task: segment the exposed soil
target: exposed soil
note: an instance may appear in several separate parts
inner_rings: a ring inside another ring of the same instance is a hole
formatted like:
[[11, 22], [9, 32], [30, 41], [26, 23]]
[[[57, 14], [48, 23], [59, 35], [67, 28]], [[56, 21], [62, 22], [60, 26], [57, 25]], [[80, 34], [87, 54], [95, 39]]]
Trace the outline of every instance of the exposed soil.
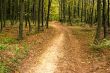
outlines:
[[[100, 71], [95, 70], [97, 69], [97, 63], [95, 66], [92, 60], [88, 58], [88, 54], [84, 51], [84, 47], [82, 47], [82, 42], [84, 41], [77, 39], [77, 36], [73, 35], [73, 34], [70, 28], [66, 26], [62, 25], [59, 25], [62, 23], [56, 22], [52, 22], [50, 23], [53, 28], [55, 28], [55, 32], [51, 32], [55, 34], [51, 34], [51, 33], [46, 35], [46, 34], [41, 37], [47, 37], [47, 38], [44, 39], [42, 43], [41, 41], [39, 45], [35, 45], [31, 47], [33, 48], [31, 51], [28, 57], [23, 61], [21, 66], [19, 68], [19, 72], [22, 73], [110, 73], [110, 71], [107, 71], [103, 70], [102, 72]], [[50, 38], [48, 38], [49, 35]], [[41, 39], [40, 37], [39, 39]], [[34, 42], [34, 39], [33, 40]]]

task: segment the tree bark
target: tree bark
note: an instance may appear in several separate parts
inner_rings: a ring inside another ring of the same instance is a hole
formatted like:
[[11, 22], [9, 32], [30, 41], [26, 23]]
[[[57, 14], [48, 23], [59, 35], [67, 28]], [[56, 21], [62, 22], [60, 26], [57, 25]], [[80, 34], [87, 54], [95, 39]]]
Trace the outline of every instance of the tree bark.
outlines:
[[20, 0], [20, 18], [19, 22], [20, 20], [19, 28], [19, 32], [18, 39], [21, 40], [23, 39], [23, 22], [24, 12], [23, 14], [24, 10], [24, 0]]
[[106, 14], [106, 0], [103, 0], [103, 22], [104, 34], [104, 38], [106, 38], [108, 34], [108, 27], [106, 21], [107, 23]]
[[97, 0], [97, 19], [98, 23], [97, 21], [97, 27], [95, 39], [94, 43], [96, 43], [97, 44], [100, 39], [101, 31], [101, 0]]
[[46, 23], [46, 28], [49, 28], [49, 20], [50, 12], [51, 4], [52, 0], [48, 0], [48, 10]]

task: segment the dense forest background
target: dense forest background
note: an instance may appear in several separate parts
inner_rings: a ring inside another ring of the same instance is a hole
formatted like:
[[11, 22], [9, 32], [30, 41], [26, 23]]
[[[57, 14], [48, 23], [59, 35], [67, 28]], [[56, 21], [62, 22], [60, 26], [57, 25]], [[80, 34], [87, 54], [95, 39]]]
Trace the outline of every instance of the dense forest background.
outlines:
[[[101, 25], [104, 29], [104, 37], [107, 37], [108, 30], [109, 24], [109, 15], [110, 17], [109, 10], [110, 10], [109, 5], [109, 0], [76, 0], [68, 0], [70, 1], [64, 0], [45, 0], [47, 1], [42, 0], [38, 1], [40, 0], [8, 0], [7, 1], [1, 0], [0, 9], [0, 15], [1, 25], [0, 32], [2, 32], [5, 27], [10, 24], [11, 26], [19, 24], [19, 31], [18, 38], [21, 39], [23, 38], [23, 28], [25, 23], [25, 27], [29, 26], [29, 32], [33, 31], [32, 30], [32, 25], [34, 25], [34, 30], [35, 32], [40, 31], [41, 28], [42, 30], [45, 24], [48, 29], [48, 21], [51, 20], [58, 20], [65, 23], [66, 22], [70, 23], [68, 24], [71, 25], [76, 22], [78, 23], [82, 22], [87, 24], [91, 26], [98, 23], [97, 34], [96, 33], [97, 37], [96, 37], [97, 39], [100, 35], [100, 33]], [[49, 18], [50, 16], [50, 20]]]
[[[86, 28], [93, 29], [94, 35], [92, 35], [92, 47], [98, 48], [99, 49], [95, 49], [98, 50], [103, 47], [106, 48], [110, 47], [110, 0], [0, 0], [0, 67], [0, 73], [8, 73], [9, 71], [12, 72], [14, 71], [16, 67], [15, 62], [18, 62], [18, 58], [20, 57], [20, 59], [26, 57], [26, 56], [29, 51], [30, 46], [29, 45], [30, 43], [33, 44], [32, 42], [27, 43], [28, 41], [24, 40], [28, 37], [32, 35], [34, 35], [45, 32], [45, 30], [49, 30], [53, 27], [50, 26], [50, 22], [54, 21], [58, 21], [59, 22], [63, 25], [72, 26], [70, 27], [79, 26]], [[4, 53], [4, 50], [10, 51], [13, 52], [13, 49], [11, 48], [15, 48], [14, 51], [14, 56], [13, 58], [11, 54], [11, 59], [8, 53]], [[90, 30], [88, 30], [84, 32], [85, 34], [84, 38], [89, 36], [86, 36], [86, 32]], [[24, 48], [24, 50], [20, 50], [20, 48]], [[49, 31], [47, 34], [51, 34]], [[12, 65], [14, 67], [9, 67]], [[75, 30], [75, 31], [79, 32], [76, 30]], [[13, 64], [14, 61], [14, 66]], [[22, 58], [21, 56], [22, 54]]]

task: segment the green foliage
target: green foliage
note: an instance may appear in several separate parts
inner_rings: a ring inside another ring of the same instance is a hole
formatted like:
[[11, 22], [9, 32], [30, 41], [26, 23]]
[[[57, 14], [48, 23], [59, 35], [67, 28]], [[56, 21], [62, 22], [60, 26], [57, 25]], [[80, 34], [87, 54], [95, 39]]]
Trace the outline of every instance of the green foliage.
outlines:
[[75, 18], [75, 20], [74, 18], [72, 22], [75, 23], [80, 23], [81, 21], [81, 19], [79, 18]]
[[0, 73], [9, 73], [10, 71], [9, 67], [8, 67], [4, 64], [6, 63], [0, 62]]
[[91, 49], [96, 52], [102, 51], [104, 49], [110, 49], [110, 40], [104, 39], [102, 41], [97, 44], [91, 44]]
[[58, 0], [53, 0], [52, 2], [50, 14], [50, 19], [53, 20], [58, 20], [59, 18], [59, 5]]
[[7, 37], [5, 38], [0, 39], [1, 43], [5, 44], [16, 43], [18, 41], [16, 39]]
[[11, 62], [15, 64], [16, 63], [18, 63], [18, 59], [14, 57], [15, 58], [10, 59]]
[[12, 61], [13, 66], [11, 66], [12, 68], [10, 69], [15, 69], [13, 70], [17, 69], [18, 66], [21, 61], [28, 55], [29, 49], [29, 45], [25, 44], [27, 43], [22, 43], [24, 44], [20, 46], [23, 48], [21, 48], [17, 45], [16, 45], [14, 50], [13, 51], [14, 55], [15, 53], [15, 57], [11, 58], [10, 61], [11, 63]]
[[2, 44], [0, 44], [0, 50], [4, 50], [8, 47], [6, 45]]
[[20, 51], [20, 47], [19, 49], [18, 45], [15, 45], [15, 50], [14, 48], [13, 52], [15, 55], [19, 55]]
[[28, 49], [29, 46], [25, 43], [24, 42], [23, 46], [25, 53], [28, 53], [29, 51], [29, 47]]
[[59, 15], [57, 14], [51, 14], [50, 17], [51, 20], [59, 20]]

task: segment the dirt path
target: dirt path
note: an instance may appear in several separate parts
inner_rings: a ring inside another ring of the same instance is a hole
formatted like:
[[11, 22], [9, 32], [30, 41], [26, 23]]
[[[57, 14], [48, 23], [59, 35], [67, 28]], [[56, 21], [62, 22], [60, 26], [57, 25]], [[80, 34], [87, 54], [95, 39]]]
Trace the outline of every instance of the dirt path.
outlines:
[[76, 36], [72, 35], [71, 30], [70, 30], [66, 27], [57, 22], [52, 22], [51, 25], [52, 23], [52, 27], [53, 27], [58, 31], [58, 35], [57, 33], [55, 37], [54, 35], [54, 39], [52, 40], [51, 41], [48, 45], [49, 46], [45, 47], [46, 49], [43, 54], [38, 57], [40, 58], [36, 58], [36, 60], [34, 56], [34, 61], [32, 63], [28, 68], [26, 67], [25, 66], [25, 71], [23, 71], [23, 69], [19, 72], [22, 73], [89, 73], [87, 69], [88, 69], [88, 67], [81, 57], [82, 53], [81, 52], [81, 48], [79, 42], [75, 37]]
[[57, 63], [59, 60], [58, 56], [59, 58], [59, 56], [63, 56], [63, 54], [61, 50], [61, 49], [63, 45], [64, 36], [65, 35], [61, 34], [58, 36], [52, 41], [52, 45], [48, 47], [48, 49], [44, 52], [40, 58], [41, 63], [36, 67], [33, 68], [36, 68], [32, 70], [34, 70], [33, 73], [54, 73], [57, 67]]

